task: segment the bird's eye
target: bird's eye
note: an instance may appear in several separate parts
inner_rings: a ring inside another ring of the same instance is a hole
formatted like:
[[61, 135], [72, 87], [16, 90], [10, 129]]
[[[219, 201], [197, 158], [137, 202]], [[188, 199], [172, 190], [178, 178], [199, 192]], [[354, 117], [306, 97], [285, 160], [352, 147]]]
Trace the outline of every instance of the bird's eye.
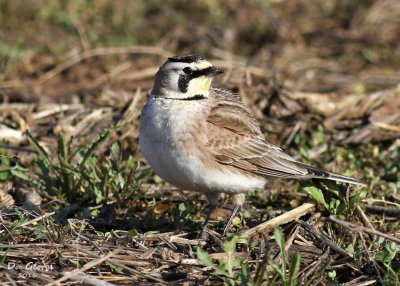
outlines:
[[183, 70], [185, 74], [190, 75], [194, 72], [193, 71], [191, 68], [187, 67], [186, 66]]

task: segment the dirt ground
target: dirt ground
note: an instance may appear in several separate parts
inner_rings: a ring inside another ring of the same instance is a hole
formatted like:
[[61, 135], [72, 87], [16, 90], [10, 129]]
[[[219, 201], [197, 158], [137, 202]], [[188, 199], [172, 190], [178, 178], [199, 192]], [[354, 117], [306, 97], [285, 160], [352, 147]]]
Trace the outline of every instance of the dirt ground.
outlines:
[[[396, 0], [260, 1], [185, 1], [71, 0], [0, 1], [0, 285], [332, 285], [400, 285], [400, 2]], [[234, 90], [252, 111], [267, 138], [301, 161], [366, 182], [366, 187], [319, 181], [275, 181], [264, 190], [256, 190], [248, 194], [244, 208], [235, 220], [227, 236], [220, 235], [233, 207], [229, 196], [224, 197], [212, 215], [205, 237], [199, 238], [199, 231], [207, 209], [207, 200], [199, 194], [177, 189], [157, 176], [145, 162], [138, 147], [138, 120], [159, 66], [170, 56], [191, 53], [201, 54], [226, 72], [214, 81], [214, 86]]]

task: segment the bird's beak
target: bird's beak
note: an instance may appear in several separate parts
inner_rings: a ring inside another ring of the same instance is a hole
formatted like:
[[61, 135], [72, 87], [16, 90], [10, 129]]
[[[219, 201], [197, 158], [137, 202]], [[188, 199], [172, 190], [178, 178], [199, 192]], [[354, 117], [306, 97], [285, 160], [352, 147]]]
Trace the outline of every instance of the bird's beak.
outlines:
[[217, 67], [212, 66], [208, 68], [207, 75], [216, 75], [224, 73], [224, 70], [221, 69]]
[[225, 72], [221, 69], [213, 66], [211, 66], [204, 69], [200, 70], [198, 70], [194, 71], [191, 76], [192, 78], [196, 78], [202, 76], [210, 77], [216, 75], [224, 73]]

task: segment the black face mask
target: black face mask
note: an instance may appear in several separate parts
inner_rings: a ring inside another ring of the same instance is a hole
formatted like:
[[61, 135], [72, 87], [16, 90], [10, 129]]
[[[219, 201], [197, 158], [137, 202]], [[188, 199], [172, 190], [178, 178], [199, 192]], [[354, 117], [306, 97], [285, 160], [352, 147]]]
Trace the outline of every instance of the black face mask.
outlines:
[[201, 70], [192, 70], [191, 68], [187, 67], [183, 69], [184, 73], [184, 74], [180, 75], [178, 81], [178, 87], [181, 93], [186, 93], [187, 91], [190, 80], [202, 76], [209, 76], [223, 73], [224, 71], [223, 70], [212, 66]]

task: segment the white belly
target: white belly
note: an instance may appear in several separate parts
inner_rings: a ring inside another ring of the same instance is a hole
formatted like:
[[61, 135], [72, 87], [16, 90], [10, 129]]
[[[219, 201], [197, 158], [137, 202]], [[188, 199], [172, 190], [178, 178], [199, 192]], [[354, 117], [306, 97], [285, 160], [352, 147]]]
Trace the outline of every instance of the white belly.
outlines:
[[[182, 189], [207, 193], [208, 192], [220, 192], [233, 193], [246, 192], [258, 188], [263, 188], [266, 181], [264, 178], [259, 178], [243, 175], [242, 173], [231, 171], [224, 171], [218, 168], [210, 168], [210, 166], [205, 166], [201, 158], [201, 154], [195, 145], [190, 143], [190, 136], [188, 136], [187, 128], [193, 128], [186, 122], [197, 122], [198, 119], [196, 115], [201, 111], [202, 106], [197, 103], [163, 101], [150, 98], [142, 112], [140, 126], [140, 145], [143, 155], [148, 162], [159, 176], [177, 187]], [[176, 142], [184, 136], [189, 143], [185, 145], [185, 151], [181, 148], [177, 148]]]

